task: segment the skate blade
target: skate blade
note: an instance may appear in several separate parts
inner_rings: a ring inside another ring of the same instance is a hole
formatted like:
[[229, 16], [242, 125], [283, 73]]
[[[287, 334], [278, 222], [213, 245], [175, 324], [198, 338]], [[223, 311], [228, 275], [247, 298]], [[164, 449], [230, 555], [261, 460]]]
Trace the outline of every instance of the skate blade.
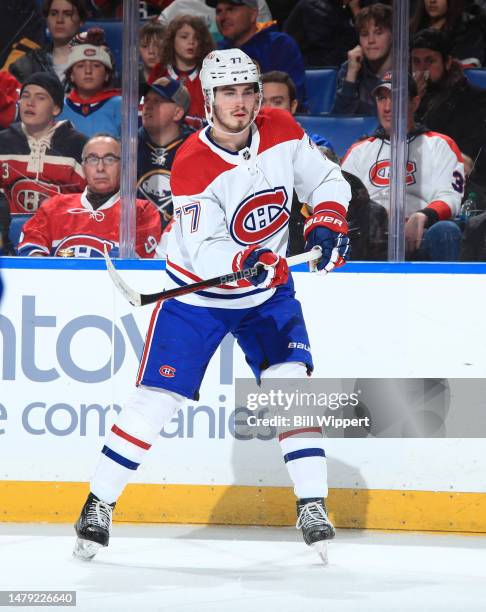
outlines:
[[324, 565], [328, 565], [329, 561], [328, 560], [328, 545], [326, 540], [322, 540], [313, 544], [312, 543], [312, 547], [317, 553], [321, 559]]
[[100, 548], [102, 548], [101, 544], [91, 541], [78, 538], [75, 544], [73, 552], [73, 558], [84, 561], [91, 561], [95, 556]]

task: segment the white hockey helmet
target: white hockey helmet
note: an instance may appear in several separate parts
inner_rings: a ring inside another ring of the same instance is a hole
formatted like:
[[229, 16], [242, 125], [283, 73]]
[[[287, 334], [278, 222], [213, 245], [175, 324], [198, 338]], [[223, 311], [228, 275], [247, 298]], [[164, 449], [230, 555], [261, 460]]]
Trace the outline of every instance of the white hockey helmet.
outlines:
[[255, 118], [259, 111], [263, 96], [263, 92], [260, 74], [258, 67], [252, 59], [245, 53], [237, 48], [223, 50], [216, 50], [209, 53], [204, 59], [200, 73], [200, 79], [205, 101], [206, 118], [209, 124], [213, 125], [212, 120], [214, 97], [214, 89], [220, 86], [235, 85], [251, 83], [257, 84], [259, 95], [259, 103], [257, 111], [255, 113]]

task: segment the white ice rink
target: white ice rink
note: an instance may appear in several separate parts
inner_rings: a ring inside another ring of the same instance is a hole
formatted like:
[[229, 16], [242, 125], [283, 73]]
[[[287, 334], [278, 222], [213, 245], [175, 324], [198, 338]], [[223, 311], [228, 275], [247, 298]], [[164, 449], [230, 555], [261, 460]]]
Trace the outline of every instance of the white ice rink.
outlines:
[[93, 563], [84, 563], [71, 559], [74, 535], [73, 527], [65, 525], [0, 524], [0, 590], [76, 590], [77, 607], [55, 609], [83, 610], [218, 612], [371, 612], [486, 611], [486, 536], [340, 530], [335, 541], [329, 546], [330, 566], [323, 566], [315, 553], [304, 545], [298, 532], [291, 528], [203, 526], [114, 525], [110, 548], [101, 550]]

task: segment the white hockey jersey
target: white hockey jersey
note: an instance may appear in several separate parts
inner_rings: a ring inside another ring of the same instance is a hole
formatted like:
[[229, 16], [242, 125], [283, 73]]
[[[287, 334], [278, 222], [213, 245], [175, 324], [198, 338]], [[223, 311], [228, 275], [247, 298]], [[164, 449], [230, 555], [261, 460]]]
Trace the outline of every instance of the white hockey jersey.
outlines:
[[[228, 151], [214, 143], [207, 128], [189, 137], [177, 153], [171, 173], [171, 185], [174, 207], [174, 222], [168, 235], [167, 256], [168, 289], [231, 272], [234, 268], [234, 260], [237, 254], [249, 245], [259, 244], [285, 257], [287, 245], [292, 196], [294, 187], [300, 200], [307, 203], [311, 209], [323, 202], [335, 202], [347, 208], [351, 195], [349, 186], [337, 165], [325, 158], [288, 112], [277, 109], [264, 109], [251, 127], [251, 137], [246, 148], [237, 152]], [[273, 295], [275, 289], [259, 289], [245, 281], [245, 286], [214, 288], [179, 298], [189, 304], [222, 308], [244, 308], [260, 304]]]
[[[455, 216], [459, 209], [464, 189], [464, 169], [462, 155], [456, 143], [449, 136], [429, 131], [422, 131], [408, 137], [408, 152], [406, 176], [406, 217], [427, 207], [436, 211], [439, 220], [445, 220]], [[342, 169], [356, 176], [364, 183], [372, 200], [389, 209], [390, 187], [390, 168], [391, 156], [389, 139], [373, 136], [352, 145], [341, 162]]]

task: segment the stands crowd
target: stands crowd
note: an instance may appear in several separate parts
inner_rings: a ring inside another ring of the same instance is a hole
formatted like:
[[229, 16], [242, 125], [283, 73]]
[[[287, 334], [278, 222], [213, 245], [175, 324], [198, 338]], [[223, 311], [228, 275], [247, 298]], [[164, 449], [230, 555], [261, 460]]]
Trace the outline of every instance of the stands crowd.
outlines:
[[[342, 167], [353, 196], [348, 214], [353, 260], [387, 259], [392, 101], [392, 0], [140, 0], [139, 133], [137, 168], [137, 254], [141, 257], [154, 257], [173, 216], [169, 175], [178, 148], [193, 131], [207, 125], [199, 74], [204, 57], [214, 48], [240, 47], [258, 64], [263, 76], [263, 106], [281, 107], [293, 115], [323, 152]], [[0, 34], [0, 231], [4, 255], [100, 257], [103, 243], [117, 253], [120, 210], [122, 5], [122, 0], [4, 0]], [[486, 261], [486, 2], [482, 0], [410, 0], [410, 68], [408, 89], [405, 245], [408, 260], [451, 261]], [[308, 211], [294, 194], [290, 224], [290, 254], [302, 251], [301, 229]]]

